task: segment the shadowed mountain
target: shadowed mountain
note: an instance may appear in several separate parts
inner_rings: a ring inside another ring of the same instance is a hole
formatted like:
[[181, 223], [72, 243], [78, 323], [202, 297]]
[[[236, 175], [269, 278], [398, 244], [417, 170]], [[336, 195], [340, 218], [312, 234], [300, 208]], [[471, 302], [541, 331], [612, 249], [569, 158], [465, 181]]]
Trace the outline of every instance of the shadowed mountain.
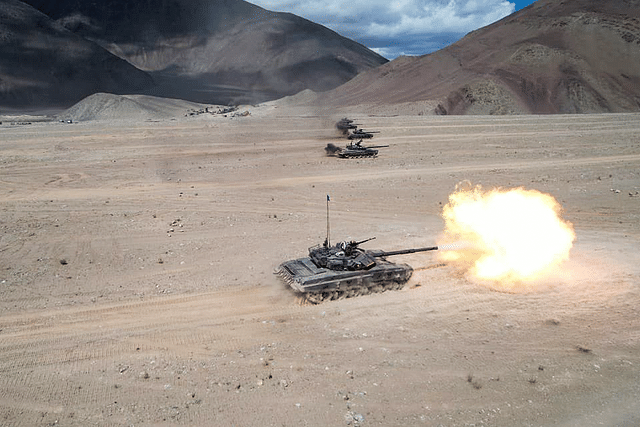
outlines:
[[68, 106], [90, 94], [102, 91], [117, 93], [130, 93], [150, 88], [153, 84], [152, 78], [147, 74], [95, 44], [69, 31], [32, 7], [16, 0], [1, 0], [0, 8], [0, 106], [6, 108], [25, 108], [34, 107], [43, 108]]
[[97, 43], [114, 54], [152, 75], [158, 85], [148, 94], [177, 97], [194, 101], [223, 103], [256, 102], [293, 94], [307, 88], [316, 91], [330, 90], [346, 82], [362, 71], [379, 66], [387, 60], [361, 45], [317, 24], [291, 14], [271, 12], [241, 0], [150, 0], [135, 2], [127, 0], [107, 0], [99, 2], [90, 2], [79, 0], [25, 0], [30, 4], [73, 32]]
[[439, 103], [436, 114], [588, 113], [607, 112], [634, 112], [640, 110], [640, 0], [539, 0], [530, 6], [495, 23], [471, 33], [452, 45], [437, 52], [420, 57], [402, 57], [371, 71], [362, 74], [324, 97], [327, 102], [344, 105], [411, 102], [429, 100]]

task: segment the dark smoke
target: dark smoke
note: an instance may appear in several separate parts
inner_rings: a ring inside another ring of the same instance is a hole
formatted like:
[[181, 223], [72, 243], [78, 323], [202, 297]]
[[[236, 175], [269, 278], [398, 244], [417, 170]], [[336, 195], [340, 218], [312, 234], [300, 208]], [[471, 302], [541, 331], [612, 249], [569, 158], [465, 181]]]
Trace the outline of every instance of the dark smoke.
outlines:
[[339, 147], [338, 147], [331, 143], [328, 143], [326, 147], [325, 148], [327, 155], [334, 155], [343, 150]]

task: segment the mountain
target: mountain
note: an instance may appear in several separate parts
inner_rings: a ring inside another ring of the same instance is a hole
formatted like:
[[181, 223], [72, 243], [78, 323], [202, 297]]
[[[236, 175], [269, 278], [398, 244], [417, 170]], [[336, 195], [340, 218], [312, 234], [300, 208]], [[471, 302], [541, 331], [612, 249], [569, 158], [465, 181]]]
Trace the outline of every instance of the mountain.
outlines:
[[493, 24], [470, 33], [457, 42], [437, 52], [420, 57], [402, 57], [358, 76], [338, 89], [324, 95], [325, 101], [343, 105], [415, 102], [429, 100], [438, 102], [437, 114], [483, 114], [636, 112], [640, 110], [640, 0], [539, 0], [531, 5]]
[[30, 6], [15, 0], [1, 0], [0, 5], [0, 96], [0, 106], [5, 108], [52, 107], [67, 106], [90, 94], [97, 92], [127, 93], [152, 88], [153, 81], [149, 74], [137, 69], [127, 62], [111, 54], [96, 44], [74, 34]]
[[162, 98], [143, 95], [117, 95], [105, 93], [95, 93], [85, 98], [68, 109], [56, 115], [57, 119], [74, 122], [100, 120], [115, 121], [125, 121], [130, 120], [141, 121], [170, 119], [183, 116], [187, 113], [204, 109], [208, 106], [178, 99]]
[[215, 103], [257, 102], [296, 93], [304, 89], [326, 91], [346, 82], [362, 71], [376, 67], [388, 61], [369, 49], [322, 26], [291, 14], [271, 12], [241, 0], [148, 0], [132, 2], [128, 0], [87, 1], [83, 0], [24, 0], [28, 3], [74, 33], [98, 44], [110, 52], [153, 76], [157, 87], [144, 93], [156, 95], [178, 97], [198, 102]]

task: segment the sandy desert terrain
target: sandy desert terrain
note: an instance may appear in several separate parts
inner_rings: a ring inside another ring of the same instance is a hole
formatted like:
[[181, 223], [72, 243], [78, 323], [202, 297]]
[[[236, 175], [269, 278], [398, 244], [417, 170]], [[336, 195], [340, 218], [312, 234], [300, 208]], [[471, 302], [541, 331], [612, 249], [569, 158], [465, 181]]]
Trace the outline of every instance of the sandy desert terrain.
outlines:
[[[324, 156], [326, 143], [341, 143], [331, 126], [345, 111], [326, 118], [313, 112], [267, 106], [249, 107], [250, 117], [228, 117], [205, 115], [155, 121], [5, 124], [0, 127], [0, 424], [10, 426], [137, 426], [141, 425], [242, 426], [636, 426], [640, 424], [640, 119], [638, 114], [529, 116], [394, 116], [354, 114], [362, 127], [381, 131], [374, 143], [389, 144], [376, 159], [347, 160]], [[326, 231], [326, 194], [331, 194], [332, 240], [376, 238], [367, 248], [396, 249], [435, 244], [443, 228], [440, 212], [457, 183], [465, 180], [488, 187], [523, 187], [549, 193], [564, 206], [564, 217], [574, 225], [577, 239], [561, 278], [525, 292], [495, 292], [449, 265], [440, 266], [435, 252], [396, 257], [417, 269], [404, 290], [312, 305], [302, 304], [272, 273], [281, 261], [305, 255], [308, 247], [323, 241]]]

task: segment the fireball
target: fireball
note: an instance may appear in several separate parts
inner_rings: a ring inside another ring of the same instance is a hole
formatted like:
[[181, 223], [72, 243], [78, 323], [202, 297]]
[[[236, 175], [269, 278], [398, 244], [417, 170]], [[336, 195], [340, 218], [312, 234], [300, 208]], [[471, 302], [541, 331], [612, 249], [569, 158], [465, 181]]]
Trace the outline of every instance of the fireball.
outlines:
[[[466, 190], [459, 185], [443, 209], [442, 215], [445, 221], [445, 229], [442, 241], [445, 250], [442, 254], [443, 261], [452, 262], [466, 269], [470, 277], [503, 290], [515, 290], [524, 284], [535, 284], [568, 259], [575, 237], [572, 224], [561, 219], [561, 206], [552, 196], [533, 190], [526, 190], [522, 188], [484, 190], [479, 186]], [[447, 243], [462, 242], [457, 244], [458, 250], [447, 250]]]

